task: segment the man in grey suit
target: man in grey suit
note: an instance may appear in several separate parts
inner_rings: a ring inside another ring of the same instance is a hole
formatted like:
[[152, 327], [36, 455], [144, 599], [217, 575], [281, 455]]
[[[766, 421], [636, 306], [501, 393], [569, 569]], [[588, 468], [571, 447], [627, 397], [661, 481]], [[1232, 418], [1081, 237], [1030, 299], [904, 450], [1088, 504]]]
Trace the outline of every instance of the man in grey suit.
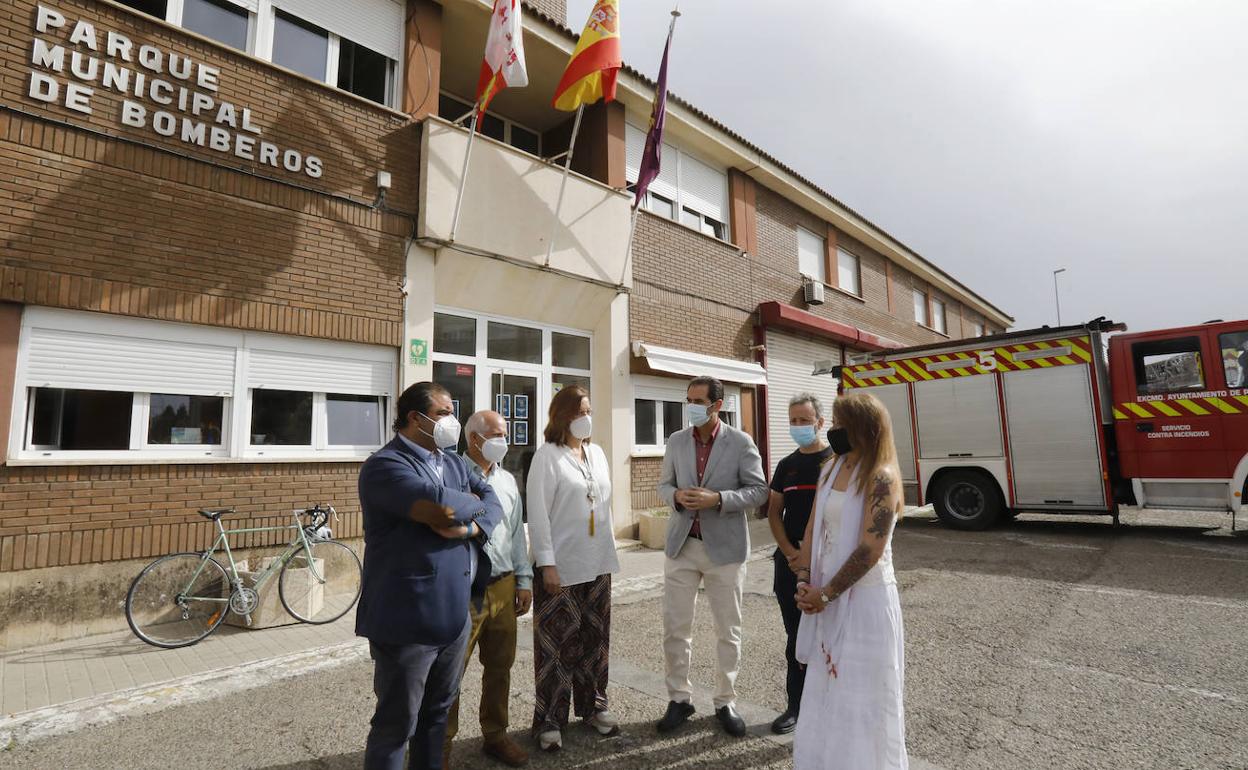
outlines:
[[751, 437], [719, 419], [724, 393], [723, 383], [708, 376], [693, 379], [687, 388], [686, 415], [691, 427], [669, 436], [657, 492], [672, 509], [666, 548], [663, 610], [665, 669], [670, 705], [657, 727], [663, 734], [676, 729], [694, 713], [689, 673], [692, 655], [692, 626], [698, 589], [704, 583], [718, 636], [714, 704], [718, 720], [727, 733], [740, 738], [747, 730], [735, 707], [735, 682], [739, 666], [742, 631], [741, 607], [749, 546], [747, 512], [766, 503], [769, 494], [759, 453]]

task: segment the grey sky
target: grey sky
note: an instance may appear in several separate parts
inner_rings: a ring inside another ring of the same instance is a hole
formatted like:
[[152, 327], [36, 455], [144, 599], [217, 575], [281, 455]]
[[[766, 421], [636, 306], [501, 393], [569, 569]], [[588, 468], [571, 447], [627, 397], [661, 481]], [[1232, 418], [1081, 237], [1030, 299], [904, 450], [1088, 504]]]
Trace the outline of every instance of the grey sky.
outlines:
[[[1241, 0], [765, 0], [683, 0], [669, 72], [670, 88], [789, 164], [1011, 314], [1022, 328], [1055, 322], [1052, 270], [1061, 266], [1062, 317], [1065, 323], [1105, 315], [1139, 329], [1248, 317], [1248, 274], [1243, 243], [1248, 231], [1248, 3]], [[655, 76], [673, 0], [623, 0], [624, 58], [643, 72]], [[580, 30], [593, 0], [569, 0], [569, 26]]]

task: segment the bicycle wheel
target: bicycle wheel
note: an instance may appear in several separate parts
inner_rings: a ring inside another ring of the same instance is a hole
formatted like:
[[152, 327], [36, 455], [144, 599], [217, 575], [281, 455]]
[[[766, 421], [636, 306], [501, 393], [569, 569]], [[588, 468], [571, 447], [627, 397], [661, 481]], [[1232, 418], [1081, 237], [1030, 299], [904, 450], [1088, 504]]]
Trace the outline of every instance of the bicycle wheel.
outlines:
[[329, 623], [343, 616], [354, 606], [360, 594], [362, 582], [362, 570], [359, 558], [350, 547], [335, 541], [315, 541], [308, 544], [312, 562], [309, 569], [308, 551], [300, 550], [283, 566], [279, 578], [279, 596], [282, 604], [289, 614], [303, 622], [315, 624]]
[[216, 560], [197, 553], [176, 553], [161, 558], [146, 567], [133, 581], [126, 597], [125, 612], [130, 629], [143, 641], [162, 648], [176, 648], [194, 644], [210, 634], [227, 615], [230, 586], [226, 571]]

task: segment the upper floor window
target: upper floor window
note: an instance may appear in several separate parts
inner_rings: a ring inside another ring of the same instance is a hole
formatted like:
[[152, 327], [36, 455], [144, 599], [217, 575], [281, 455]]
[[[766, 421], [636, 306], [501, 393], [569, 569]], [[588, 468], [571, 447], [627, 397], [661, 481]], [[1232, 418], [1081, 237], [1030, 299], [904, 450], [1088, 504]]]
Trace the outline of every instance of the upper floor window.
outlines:
[[165, 19], [167, 15], [167, 0], [118, 0], [119, 3], [160, 19]]
[[343, 37], [339, 46], [337, 85], [342, 89], [381, 104], [386, 104], [389, 85], [392, 75], [392, 62], [383, 55]]
[[913, 297], [914, 313], [916, 323], [925, 326], [930, 326], [929, 308], [927, 295], [925, 291], [918, 289], [914, 289], [912, 293]]
[[[477, 131], [483, 135], [504, 143], [524, 152], [537, 156], [541, 156], [541, 137], [539, 133], [494, 113], [487, 111], [478, 121]], [[468, 102], [442, 92], [439, 97], [439, 116], [449, 121], [467, 121], [471, 116], [474, 106]]]
[[802, 275], [823, 283], [827, 283], [826, 246], [825, 239], [802, 227], [797, 227], [798, 261], [799, 271]]
[[[650, 184], [645, 203], [647, 210], [678, 222], [709, 236], [722, 240], [728, 238], [728, 187], [726, 174], [692, 156], [687, 152], [665, 143], [662, 149], [660, 175]], [[646, 139], [646, 131], [626, 123], [626, 179], [630, 186], [637, 182]]]
[[122, 4], [314, 79], [386, 106], [396, 101], [397, 64], [402, 45], [404, 5], [393, 0], [355, 0], [351, 3], [334, 3], [323, 0], [120, 0]]
[[182, 13], [181, 24], [185, 28], [242, 51], [247, 51], [249, 39], [249, 15], [245, 8], [226, 0], [182, 0]]
[[985, 331], [984, 324], [980, 322], [971, 322], [971, 337], [980, 337], [985, 336]]
[[837, 257], [838, 287], [847, 292], [856, 295], [862, 295], [861, 285], [860, 261], [857, 256], [843, 249], [837, 248]]
[[277, 11], [275, 17], [272, 56], [273, 62], [317, 80], [325, 80], [329, 50], [329, 33], [324, 30], [282, 11]]
[[931, 328], [942, 334], [947, 334], [946, 306], [944, 301], [932, 297], [931, 302]]

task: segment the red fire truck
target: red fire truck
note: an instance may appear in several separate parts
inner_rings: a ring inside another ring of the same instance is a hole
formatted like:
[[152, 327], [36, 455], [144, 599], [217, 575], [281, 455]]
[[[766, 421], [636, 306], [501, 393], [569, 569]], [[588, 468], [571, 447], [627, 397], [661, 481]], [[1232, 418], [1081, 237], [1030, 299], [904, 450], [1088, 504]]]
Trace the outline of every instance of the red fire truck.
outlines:
[[842, 393], [864, 388], [881, 399], [891, 414], [908, 503], [932, 503], [943, 522], [958, 529], [982, 529], [1020, 512], [1105, 513], [1117, 520], [1119, 506], [1220, 511], [1244, 516], [1248, 482], [1248, 320], [1126, 334], [1126, 326], [1100, 319], [1076, 326], [1036, 329], [861, 355], [834, 370]]

